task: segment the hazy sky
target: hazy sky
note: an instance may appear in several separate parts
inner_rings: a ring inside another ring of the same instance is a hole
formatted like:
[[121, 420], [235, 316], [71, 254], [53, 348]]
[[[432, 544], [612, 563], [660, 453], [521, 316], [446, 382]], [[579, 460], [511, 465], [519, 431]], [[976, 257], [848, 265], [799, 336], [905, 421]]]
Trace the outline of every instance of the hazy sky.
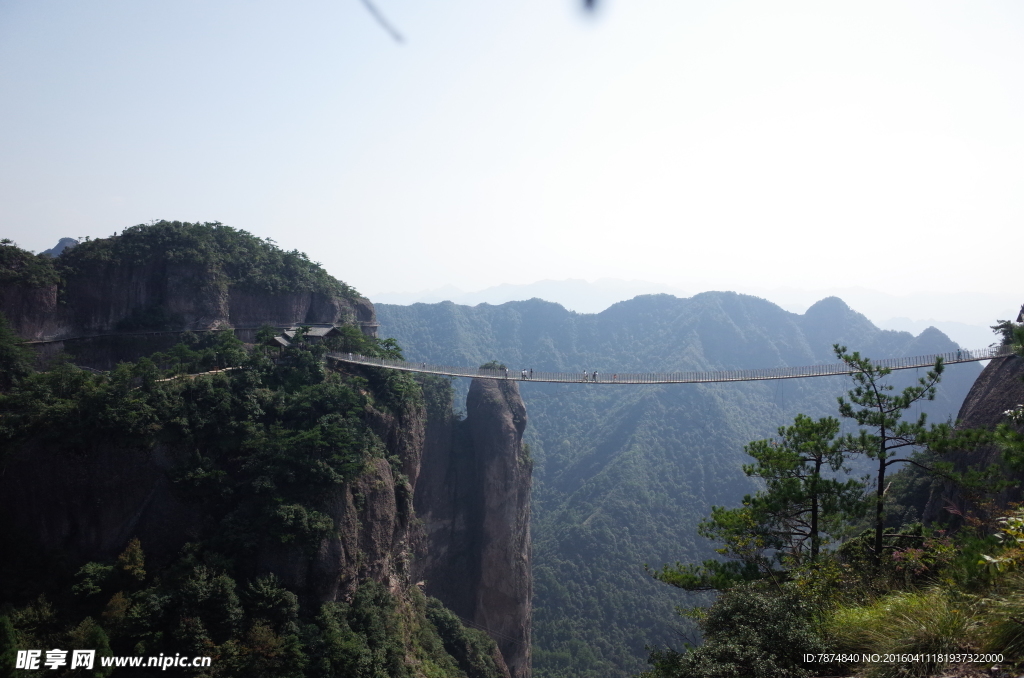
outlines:
[[378, 1], [381, 9], [407, 38], [403, 45], [392, 41], [357, 0], [122, 0], [0, 0], [0, 233], [35, 251], [51, 247], [60, 236], [104, 236], [150, 219], [217, 220], [307, 252], [335, 275], [367, 293], [425, 290], [450, 285], [466, 290], [546, 279], [640, 278], [694, 291], [775, 286], [802, 289], [855, 286], [901, 293], [1011, 291], [1017, 287], [1024, 212], [1024, 2], [893, 2], [606, 0], [594, 17], [585, 14], [576, 0]]

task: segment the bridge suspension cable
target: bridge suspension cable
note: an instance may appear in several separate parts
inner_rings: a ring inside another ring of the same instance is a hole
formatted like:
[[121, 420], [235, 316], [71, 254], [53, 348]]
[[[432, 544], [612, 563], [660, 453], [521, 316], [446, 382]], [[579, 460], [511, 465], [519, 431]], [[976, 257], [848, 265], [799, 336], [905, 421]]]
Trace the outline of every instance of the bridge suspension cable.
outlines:
[[[716, 371], [648, 372], [642, 373], [620, 372], [550, 372], [527, 369], [502, 369], [461, 367], [421, 362], [369, 357], [351, 353], [332, 352], [328, 357], [343, 363], [371, 366], [403, 371], [461, 377], [524, 381], [563, 383], [622, 384], [710, 383], [801, 378], [852, 374], [856, 371], [843, 362], [797, 367]], [[940, 357], [947, 364], [981, 361], [1013, 355], [1013, 346], [1000, 346], [986, 349], [964, 350], [920, 356], [874, 360], [872, 364], [879, 367], [897, 370], [932, 367]]]

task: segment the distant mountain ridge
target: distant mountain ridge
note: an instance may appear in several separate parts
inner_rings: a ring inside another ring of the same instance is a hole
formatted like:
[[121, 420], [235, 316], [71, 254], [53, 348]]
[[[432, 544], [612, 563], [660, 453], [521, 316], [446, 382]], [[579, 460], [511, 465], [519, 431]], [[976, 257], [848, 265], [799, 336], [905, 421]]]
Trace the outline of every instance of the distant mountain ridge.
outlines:
[[640, 295], [656, 293], [682, 294], [683, 290], [673, 286], [634, 280], [625, 280], [605, 278], [591, 282], [579, 279], [553, 280], [543, 280], [525, 284], [501, 284], [477, 291], [467, 292], [450, 285], [433, 290], [407, 293], [386, 293], [375, 295], [376, 303], [399, 304], [450, 302], [462, 305], [474, 305], [482, 303], [497, 304], [535, 298], [554, 301], [571, 310], [583, 313], [597, 313], [620, 301]]
[[72, 248], [80, 244], [80, 241], [76, 239], [68, 237], [65, 237], [60, 239], [58, 243], [52, 248], [45, 250], [40, 253], [54, 257], [60, 256], [64, 251]]
[[[508, 363], [509, 367], [567, 371], [588, 369], [635, 371], [646, 369], [663, 371], [705, 368], [713, 364], [724, 370], [835, 362], [832, 347], [839, 337], [864, 354], [881, 358], [910, 355], [909, 351], [931, 348], [945, 352], [958, 347], [936, 328], [927, 328], [917, 336], [906, 332], [880, 330], [836, 296], [822, 299], [802, 314], [791, 313], [766, 300], [730, 292], [709, 292], [682, 299], [668, 295], [644, 295], [615, 304], [598, 314], [577, 313], [541, 299], [471, 307], [447, 302], [401, 306], [377, 304], [381, 333], [397, 338], [412, 360], [428, 359], [468, 365], [495, 359]], [[668, 339], [672, 345], [652, 351], [651, 340]], [[753, 330], [765, 342], [752, 342], [744, 335]]]
[[[674, 605], [694, 604], [684, 594], [649, 579], [642, 566], [712, 557], [711, 545], [696, 535], [696, 525], [714, 505], [734, 505], [755, 486], [741, 471], [744, 443], [771, 435], [800, 412], [815, 416], [836, 415], [835, 398], [851, 386], [847, 377], [829, 377], [759, 383], [585, 388], [568, 384], [521, 384], [530, 422], [524, 435], [534, 458], [533, 528], [534, 538], [534, 667], [537, 678], [625, 676], [645, 669], [646, 645], [679, 645], [677, 632], [686, 628], [673, 614]], [[836, 296], [820, 300], [802, 314], [791, 313], [762, 298], [727, 292], [710, 292], [683, 299], [667, 295], [645, 295], [615, 304], [598, 314], [580, 314], [541, 299], [471, 307], [450, 303], [376, 306], [381, 336], [397, 338], [408, 359], [471, 366], [497, 359], [513, 369], [564, 371], [672, 371], [765, 368], [835, 362], [832, 345], [839, 342], [869, 357], [893, 357], [955, 351], [958, 346], [934, 327], [918, 334], [880, 330]], [[925, 409], [934, 420], [954, 416], [981, 367], [976, 364], [949, 366], [938, 395]], [[896, 385], [912, 383], [917, 375], [913, 371], [893, 375]]]
[[[829, 296], [839, 296], [873, 321], [879, 328], [910, 331], [916, 335], [930, 325], [936, 326], [964, 348], [983, 348], [992, 342], [990, 327], [994, 320], [1015, 317], [1021, 301], [1016, 293], [999, 291], [973, 292], [888, 294], [862, 288], [827, 287], [820, 290], [805, 290], [765, 287], [744, 289], [740, 292], [764, 298], [789, 311], [803, 313], [816, 301]], [[368, 295], [377, 303], [403, 305], [449, 301], [459, 305], [500, 304], [537, 298], [561, 304], [566, 309], [582, 313], [599, 313], [614, 304], [641, 295], [666, 293], [681, 297], [693, 294], [693, 289], [702, 289], [695, 283], [682, 287], [649, 281], [603, 278], [592, 282], [578, 279], [543, 280], [525, 284], [502, 284], [475, 291], [465, 291], [452, 285], [419, 292], [391, 292]]]

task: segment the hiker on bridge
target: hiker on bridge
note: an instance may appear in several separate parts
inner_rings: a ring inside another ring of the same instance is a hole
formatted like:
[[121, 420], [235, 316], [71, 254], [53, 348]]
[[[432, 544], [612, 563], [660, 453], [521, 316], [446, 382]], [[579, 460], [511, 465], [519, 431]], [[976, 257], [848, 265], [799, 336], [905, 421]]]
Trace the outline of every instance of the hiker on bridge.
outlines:
[[[613, 373], [610, 383], [698, 383], [747, 381], [827, 376], [853, 373], [857, 371], [841, 364], [749, 370], [710, 372], [636, 373], [623, 373], [623, 381], [619, 382], [617, 373]], [[474, 376], [493, 379], [511, 379], [509, 368], [493, 362], [477, 368], [463, 368], [434, 365], [424, 362], [403, 361], [368, 357], [349, 352], [329, 352], [328, 358], [343, 360], [348, 356], [348, 361], [358, 364], [378, 366], [383, 368], [429, 372], [454, 376]], [[937, 358], [958, 362], [988, 360], [1012, 353], [1012, 346], [1003, 346], [996, 348], [970, 350], [959, 347], [955, 353], [951, 351], [938, 356], [934, 355], [883, 359], [875, 362], [881, 367], [894, 370], [913, 369], [929, 366]], [[575, 377], [569, 372], [556, 373], [541, 372], [535, 377], [533, 368], [520, 368], [520, 379], [567, 383], [572, 382], [608, 383], [600, 378], [600, 372], [584, 370]], [[214, 371], [221, 369], [218, 356], [218, 364]]]

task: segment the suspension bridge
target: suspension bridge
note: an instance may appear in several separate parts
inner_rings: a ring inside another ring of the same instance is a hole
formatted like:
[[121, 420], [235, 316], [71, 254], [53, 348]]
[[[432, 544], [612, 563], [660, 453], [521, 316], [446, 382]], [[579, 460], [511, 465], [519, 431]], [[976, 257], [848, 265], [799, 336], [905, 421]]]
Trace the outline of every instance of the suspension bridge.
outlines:
[[[666, 373], [652, 372], [639, 373], [606, 371], [558, 372], [536, 371], [532, 369], [474, 368], [371, 357], [350, 353], [332, 352], [327, 357], [342, 363], [445, 376], [556, 383], [633, 384], [713, 383], [770, 380], [845, 375], [859, 371], [842, 362], [807, 366], [701, 372], [697, 371], [671, 372]], [[940, 357], [944, 364], [952, 364], [988, 360], [1014, 354], [1011, 345], [974, 350], [960, 350], [938, 354], [876, 360], [871, 361], [874, 366], [894, 370], [932, 368]]]

